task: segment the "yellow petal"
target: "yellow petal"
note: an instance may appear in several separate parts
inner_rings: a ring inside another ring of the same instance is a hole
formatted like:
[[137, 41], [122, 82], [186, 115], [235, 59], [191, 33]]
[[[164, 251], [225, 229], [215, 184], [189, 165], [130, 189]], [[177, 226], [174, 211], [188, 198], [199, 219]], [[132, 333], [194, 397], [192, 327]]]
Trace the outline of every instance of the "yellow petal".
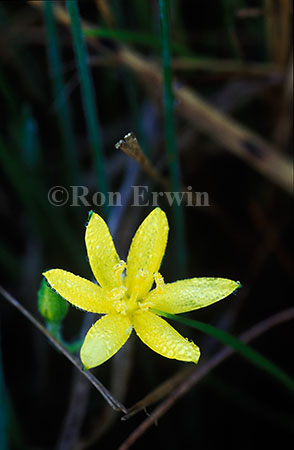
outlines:
[[173, 314], [181, 313], [190, 311], [204, 307], [216, 302], [226, 297], [236, 290], [240, 285], [240, 283], [228, 279], [218, 278], [193, 278], [165, 284], [163, 288], [163, 292], [156, 290], [151, 291], [149, 295], [146, 298], [146, 302], [156, 309]]
[[93, 212], [87, 226], [85, 238], [88, 256], [92, 271], [96, 279], [101, 286], [106, 289], [111, 289], [117, 287], [122, 284], [120, 278], [115, 276], [115, 272], [114, 268], [119, 264], [120, 260], [115, 248], [114, 244], [106, 223], [98, 214], [94, 213]]
[[138, 229], [132, 241], [127, 260], [127, 273], [126, 284], [130, 294], [135, 292], [138, 294], [137, 298], [139, 299], [144, 297], [151, 287], [153, 283], [153, 273], [158, 271], [165, 251], [168, 233], [168, 222], [165, 214], [159, 207], [152, 211], [142, 223]]
[[128, 316], [121, 314], [105, 315], [95, 323], [90, 329], [87, 334], [84, 342], [82, 346], [80, 354], [82, 362], [85, 368], [88, 369], [95, 367], [103, 363], [110, 358], [124, 345], [131, 333], [132, 329], [132, 325]]
[[115, 311], [111, 301], [107, 297], [105, 291], [97, 285], [83, 278], [66, 271], [59, 269], [54, 269], [43, 273], [51, 287], [56, 291], [64, 298], [75, 306], [87, 311], [101, 314], [110, 313]]
[[137, 334], [143, 342], [153, 350], [165, 357], [185, 361], [189, 361], [197, 363], [200, 355], [200, 349], [192, 342], [190, 342], [183, 337], [170, 325], [164, 320], [151, 312], [145, 311], [139, 311], [133, 315], [133, 324]]

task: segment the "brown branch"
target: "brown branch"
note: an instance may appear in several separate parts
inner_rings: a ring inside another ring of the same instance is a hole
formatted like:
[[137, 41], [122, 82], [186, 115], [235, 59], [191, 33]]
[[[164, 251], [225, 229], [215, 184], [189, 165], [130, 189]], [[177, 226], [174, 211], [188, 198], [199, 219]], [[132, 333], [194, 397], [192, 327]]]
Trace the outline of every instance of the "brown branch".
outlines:
[[147, 157], [143, 152], [136, 137], [133, 132], [130, 132], [124, 136], [124, 138], [115, 144], [115, 148], [121, 150], [129, 156], [136, 160], [139, 164], [144, 172], [157, 183], [161, 185], [168, 190], [170, 185], [169, 180], [161, 175], [159, 171], [155, 168]]
[[37, 328], [44, 334], [47, 338], [79, 371], [83, 376], [87, 378], [90, 382], [100, 393], [107, 402], [113, 409], [117, 411], [121, 411], [127, 414], [127, 409], [119, 401], [115, 399], [107, 389], [103, 385], [99, 380], [88, 371], [84, 370], [81, 363], [49, 332], [38, 320], [33, 317], [31, 313], [27, 310], [10, 294], [0, 285], [0, 294], [11, 304], [17, 309]]
[[289, 61], [284, 83], [281, 99], [281, 102], [279, 116], [275, 126], [272, 139], [281, 150], [285, 151], [288, 149], [290, 141], [291, 141], [293, 124], [293, 54], [291, 54]]
[[96, 5], [99, 12], [103, 19], [109, 27], [113, 27], [115, 24], [115, 20], [113, 16], [112, 12], [106, 0], [94, 0], [96, 1]]
[[[129, 340], [113, 358], [112, 365], [111, 390], [118, 399], [122, 400], [125, 398], [129, 384], [128, 382], [131, 374], [131, 367], [133, 362], [132, 351], [133, 341]], [[96, 442], [108, 431], [119, 414], [106, 406], [102, 412], [102, 413], [92, 419], [92, 429], [90, 429], [85, 438], [81, 439], [74, 448], [74, 450], [83, 450], [91, 446]]]
[[283, 67], [287, 63], [291, 42], [291, 24], [292, 0], [265, 0], [265, 20], [267, 32], [268, 49], [271, 60]]
[[[79, 437], [83, 421], [87, 408], [89, 399], [90, 385], [87, 381], [87, 379], [83, 377], [81, 373], [73, 370], [69, 399], [70, 397], [69, 403], [57, 441], [56, 450], [72, 450]], [[83, 318], [83, 322], [80, 333], [80, 339], [82, 340], [92, 323], [92, 316], [90, 313], [86, 313]], [[76, 405], [80, 405], [77, 409]]]
[[[71, 382], [70, 397], [69, 404], [65, 415], [56, 447], [56, 450], [70, 450], [74, 448], [74, 446], [78, 439], [80, 434], [81, 428], [88, 404], [90, 390], [90, 386], [80, 372], [74, 371]], [[113, 410], [108, 408], [111, 412]]]
[[[286, 156], [282, 155], [272, 146], [256, 134], [246, 128], [233, 119], [227, 116], [200, 98], [197, 94], [187, 87], [179, 86], [180, 83], [174, 83], [174, 91], [177, 102], [177, 109], [178, 114], [185, 118], [195, 127], [200, 131], [208, 135], [227, 150], [244, 160], [275, 183], [287, 191], [293, 193], [292, 176], [292, 166], [290, 161]], [[118, 57], [122, 64], [126, 65], [148, 82], [152, 87], [153, 92], [160, 91], [162, 79], [160, 71], [156, 64], [145, 60], [133, 51], [125, 47], [118, 51]]]
[[121, 418], [122, 421], [125, 421], [132, 417], [152, 404], [158, 401], [168, 394], [194, 371], [194, 367], [191, 365], [189, 365], [179, 371], [162, 383], [160, 385], [138, 402], [128, 409], [128, 413]]
[[[176, 112], [183, 117], [194, 127], [208, 136], [236, 156], [242, 159], [273, 182], [288, 192], [293, 194], [292, 171], [292, 165], [289, 158], [279, 153], [276, 148], [232, 118], [222, 113], [199, 97], [194, 91], [175, 82], [174, 87], [174, 93], [177, 104]], [[155, 63], [143, 57], [124, 45], [116, 50], [117, 62], [132, 70], [150, 85], [153, 93], [161, 93], [162, 75], [160, 67]], [[56, 17], [60, 22], [69, 27], [70, 21], [66, 10], [57, 4], [54, 9]], [[98, 39], [91, 36], [86, 36], [87, 42], [96, 48], [104, 49]], [[42, 8], [42, 2], [29, 1], [32, 7]], [[93, 26], [81, 20], [82, 28], [93, 28]]]
[[282, 72], [280, 67], [276, 65], [253, 62], [249, 62], [244, 63], [234, 60], [208, 58], [210, 59], [202, 59], [187, 57], [172, 58], [172, 68], [176, 71], [183, 71], [198, 70], [210, 72], [215, 72], [229, 74], [238, 74], [242, 76], [263, 77], [278, 75], [280, 76]]
[[[226, 347], [218, 352], [207, 361], [197, 367], [189, 377], [164, 401], [140, 424], [120, 446], [118, 450], [128, 450], [153, 424], [157, 423], [158, 419], [164, 415], [176, 402], [180, 398], [213, 369], [233, 354], [236, 353], [234, 349]], [[239, 339], [246, 343], [248, 343], [277, 325], [281, 324], [294, 319], [294, 307], [280, 312], [260, 322], [241, 335], [240, 335]]]
[[[156, 168], [150, 161], [143, 152], [137, 139], [133, 132], [129, 132], [124, 138], [115, 144], [115, 148], [121, 150], [126, 154], [136, 160], [140, 165], [143, 171], [151, 178], [157, 183], [163, 187], [168, 192], [170, 188], [170, 183], [168, 179], [160, 174], [160, 173]], [[183, 199], [188, 206], [201, 206], [202, 200], [202, 193], [198, 193], [185, 188], [182, 184], [181, 188], [181, 192], [183, 195]], [[191, 185], [187, 187], [191, 189]]]

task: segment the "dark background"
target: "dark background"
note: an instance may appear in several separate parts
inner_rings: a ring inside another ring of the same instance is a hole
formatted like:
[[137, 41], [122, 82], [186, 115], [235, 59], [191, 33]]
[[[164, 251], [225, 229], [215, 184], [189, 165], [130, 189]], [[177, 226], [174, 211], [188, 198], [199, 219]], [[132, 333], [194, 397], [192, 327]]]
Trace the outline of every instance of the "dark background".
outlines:
[[[0, 1], [0, 157], [0, 217], [2, 228], [0, 243], [1, 285], [41, 321], [37, 308], [37, 293], [44, 270], [57, 266], [91, 279], [84, 243], [84, 235], [89, 209], [104, 213], [96, 205], [72, 207], [68, 204], [58, 207], [50, 205], [46, 192], [54, 186], [84, 185], [92, 195], [100, 187], [96, 178], [70, 30], [60, 23], [57, 27], [63, 66], [64, 86], [71, 115], [79, 177], [71, 178], [64, 154], [63, 136], [58, 123], [58, 102], [54, 95], [48, 61], [48, 41], [42, 11], [22, 1]], [[218, 326], [236, 336], [262, 320], [293, 305], [293, 237], [292, 199], [288, 191], [226, 148], [214, 137], [177, 115], [176, 131], [183, 185], [209, 194], [209, 207], [183, 207], [186, 233], [185, 238], [188, 262], [185, 274], [178, 263], [172, 212], [166, 200], [160, 200], [160, 206], [168, 215], [171, 229], [169, 244], [161, 271], [167, 281], [198, 276], [220, 276], [242, 281], [243, 288], [226, 300], [206, 309], [191, 313], [189, 317]], [[203, 62], [195, 69], [174, 71], [179, 83], [188, 86], [208, 102], [266, 140], [282, 158], [290, 158], [292, 145], [291, 93], [288, 89], [292, 68], [290, 63], [292, 10], [291, 1], [171, 1], [172, 42], [182, 44], [172, 52], [177, 59], [187, 57]], [[252, 449], [276, 445], [286, 449], [293, 438], [293, 398], [285, 387], [237, 354], [211, 372], [174, 405], [133, 447], [139, 449], [160, 445], [169, 448], [201, 449], [226, 448]], [[60, 440], [69, 403], [75, 369], [19, 312], [1, 298], [0, 311], [2, 366], [6, 394], [1, 393], [1, 421], [8, 421], [7, 435], [10, 449], [53, 449]], [[162, 190], [122, 153], [113, 147], [128, 131], [134, 131], [145, 152], [164, 175], [168, 175], [161, 96], [137, 74], [114, 61], [116, 53], [122, 43], [119, 39], [102, 39], [100, 49], [88, 48], [90, 57], [99, 59], [91, 68], [102, 135], [107, 177], [111, 191], [119, 191], [123, 182], [127, 183], [129, 170], [138, 171], [135, 185], [148, 186], [149, 192]], [[186, 365], [160, 357], [142, 344], [134, 334], [130, 344], [131, 363], [124, 362], [121, 374], [114, 362], [109, 362], [92, 372], [110, 389], [113, 378], [122, 379], [130, 369], [124, 385], [123, 403], [130, 406]], [[157, 1], [107, 1], [113, 22], [103, 13], [102, 2], [88, 1], [79, 2], [81, 16], [94, 26], [161, 36]], [[111, 419], [107, 416], [110, 410], [98, 392], [84, 387], [86, 404], [75, 444], [107, 425], [101, 437], [85, 448], [116, 449], [147, 416], [144, 412], [126, 422], [121, 422], [118, 415]], [[293, 372], [293, 323], [287, 322], [270, 330], [253, 342], [252, 346], [289, 373]], [[125, 258], [133, 233], [152, 207], [131, 207], [129, 203], [111, 213], [121, 217], [114, 239], [121, 257]], [[173, 325], [202, 347], [201, 365], [222, 346], [194, 329]], [[84, 314], [71, 307], [63, 326], [64, 337], [71, 341], [78, 335]], [[146, 60], [160, 62], [160, 48], [134, 40], [126, 43]], [[64, 444], [63, 448], [81, 448]], [[203, 61], [211, 61], [209, 69]]]

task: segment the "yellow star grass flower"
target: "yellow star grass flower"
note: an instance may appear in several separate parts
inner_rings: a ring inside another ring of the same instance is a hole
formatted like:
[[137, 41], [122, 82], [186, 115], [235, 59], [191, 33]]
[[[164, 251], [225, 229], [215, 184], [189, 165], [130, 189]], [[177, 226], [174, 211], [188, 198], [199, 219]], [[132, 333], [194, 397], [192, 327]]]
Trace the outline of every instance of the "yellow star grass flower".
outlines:
[[[196, 345], [183, 337], [167, 322], [152, 311], [153, 308], [174, 314], [182, 313], [204, 307], [222, 299], [232, 293], [240, 284], [229, 279], [215, 278], [193, 278], [165, 284], [163, 278], [158, 271], [165, 251], [169, 229], [166, 215], [160, 208], [156, 208], [147, 216], [138, 229], [132, 241], [126, 263], [120, 260], [106, 223], [98, 214], [92, 213], [87, 226], [85, 239], [89, 261], [94, 275], [100, 286], [66, 271], [57, 268], [43, 273], [51, 287], [74, 306], [93, 313], [106, 314], [91, 327], [86, 336], [80, 354], [82, 362], [87, 370], [103, 363], [113, 356], [126, 342], [134, 328], [140, 339], [153, 350], [165, 357], [185, 361], [198, 362], [200, 351]], [[150, 291], [155, 280], [156, 287]], [[122, 274], [126, 268], [126, 275]]]

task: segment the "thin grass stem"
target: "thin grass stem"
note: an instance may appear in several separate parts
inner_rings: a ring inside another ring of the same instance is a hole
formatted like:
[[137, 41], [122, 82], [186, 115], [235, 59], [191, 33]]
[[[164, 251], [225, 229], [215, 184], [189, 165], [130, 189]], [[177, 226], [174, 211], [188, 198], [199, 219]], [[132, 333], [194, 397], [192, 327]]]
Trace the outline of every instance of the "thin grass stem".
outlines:
[[[170, 33], [169, 6], [168, 0], [159, 0], [161, 29], [162, 47], [162, 62], [163, 84], [163, 98], [165, 125], [165, 139], [168, 158], [170, 177], [170, 184], [172, 192], [180, 192], [181, 190], [179, 157], [177, 152], [175, 131], [174, 108], [174, 98], [172, 86], [171, 54]], [[187, 263], [186, 253], [183, 210], [180, 205], [173, 203], [172, 209], [175, 226], [176, 247], [178, 262], [177, 266], [180, 272], [179, 276], [184, 276], [186, 271], [186, 261]]]
[[52, 78], [52, 86], [55, 98], [58, 99], [56, 106], [56, 110], [61, 136], [63, 141], [64, 161], [66, 165], [65, 170], [67, 180], [69, 185], [80, 179], [78, 174], [79, 170], [77, 156], [77, 151], [71, 119], [69, 106], [67, 101], [66, 90], [62, 73], [62, 65], [57, 32], [54, 15], [54, 2], [46, 1], [44, 4], [44, 16], [47, 32], [47, 37], [48, 45], [47, 49], [48, 55], [48, 61]]
[[[77, 1], [75, 0], [67, 0], [66, 3], [71, 21], [71, 27], [73, 39], [73, 43], [77, 61], [79, 76], [81, 84], [82, 97], [90, 141], [93, 153], [94, 163], [99, 188], [107, 199], [107, 181], [105, 167], [105, 163], [102, 151], [102, 144], [100, 127], [95, 99], [95, 95], [93, 83], [88, 63], [88, 57], [84, 39], [82, 32]], [[106, 202], [102, 207], [106, 218], [108, 215], [108, 206]]]

